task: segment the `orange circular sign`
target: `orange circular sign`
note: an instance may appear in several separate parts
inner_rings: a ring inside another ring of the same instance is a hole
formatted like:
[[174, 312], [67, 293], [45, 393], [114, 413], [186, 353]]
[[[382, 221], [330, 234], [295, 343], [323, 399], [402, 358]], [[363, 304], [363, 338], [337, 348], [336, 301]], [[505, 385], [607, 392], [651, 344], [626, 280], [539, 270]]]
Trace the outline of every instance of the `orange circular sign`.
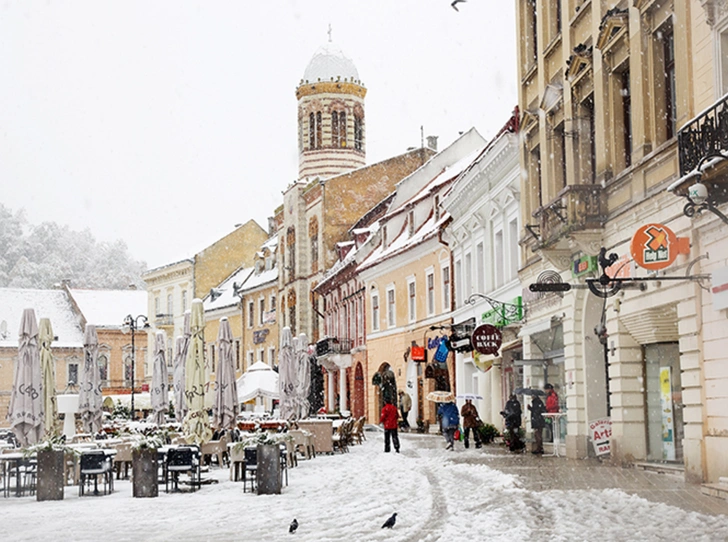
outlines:
[[672, 264], [675, 260], [678, 254], [678, 246], [677, 237], [671, 229], [661, 224], [651, 223], [643, 226], [638, 229], [632, 237], [630, 249], [633, 258], [636, 264], [643, 268], [650, 270], [657, 270], [665, 268]]

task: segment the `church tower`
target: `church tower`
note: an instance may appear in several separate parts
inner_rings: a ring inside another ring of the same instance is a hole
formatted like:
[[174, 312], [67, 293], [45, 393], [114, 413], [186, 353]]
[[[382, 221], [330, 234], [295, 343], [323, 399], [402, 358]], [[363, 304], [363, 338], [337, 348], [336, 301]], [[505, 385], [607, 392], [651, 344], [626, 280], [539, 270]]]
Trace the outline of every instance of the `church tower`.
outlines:
[[330, 40], [318, 49], [306, 68], [303, 78], [296, 90], [298, 102], [298, 125], [299, 179], [316, 177], [327, 178], [365, 165], [365, 126], [364, 101], [366, 90], [361, 82], [355, 64]]

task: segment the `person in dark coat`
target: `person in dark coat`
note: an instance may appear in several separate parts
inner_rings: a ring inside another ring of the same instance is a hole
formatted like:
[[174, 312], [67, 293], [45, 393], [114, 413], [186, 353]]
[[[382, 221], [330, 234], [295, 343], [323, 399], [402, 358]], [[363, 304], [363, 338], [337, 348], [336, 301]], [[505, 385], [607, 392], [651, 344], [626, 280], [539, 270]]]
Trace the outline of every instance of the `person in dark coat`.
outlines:
[[390, 439], [393, 444], [396, 452], [399, 453], [400, 449], [400, 444], [398, 436], [398, 422], [399, 414], [396, 406], [390, 402], [386, 402], [381, 412], [380, 419], [383, 425], [385, 433], [385, 439], [384, 453], [390, 453]]
[[501, 413], [505, 420], [506, 432], [506, 440], [511, 451], [519, 451], [526, 447], [520, 437], [520, 432], [522, 413], [521, 405], [515, 394], [512, 394], [506, 404], [504, 409]]
[[543, 402], [538, 395], [534, 395], [531, 403], [528, 407], [531, 414], [531, 425], [534, 435], [534, 446], [532, 452], [534, 454], [543, 454], [543, 429], [545, 426], [545, 419], [543, 415], [546, 411], [546, 408]]
[[466, 449], [469, 448], [469, 436], [472, 429], [476, 448], [482, 448], [478, 427], [480, 422], [478, 413], [476, 408], [472, 403], [472, 399], [466, 399], [465, 403], [461, 409], [460, 413], [464, 422], [462, 422], [464, 433], [464, 445]]
[[438, 409], [438, 417], [440, 418], [442, 431], [447, 443], [446, 449], [452, 450], [454, 447], [454, 438], [455, 432], [458, 428], [459, 424], [459, 415], [457, 407], [454, 402], [449, 402], [447, 403], [441, 403]]

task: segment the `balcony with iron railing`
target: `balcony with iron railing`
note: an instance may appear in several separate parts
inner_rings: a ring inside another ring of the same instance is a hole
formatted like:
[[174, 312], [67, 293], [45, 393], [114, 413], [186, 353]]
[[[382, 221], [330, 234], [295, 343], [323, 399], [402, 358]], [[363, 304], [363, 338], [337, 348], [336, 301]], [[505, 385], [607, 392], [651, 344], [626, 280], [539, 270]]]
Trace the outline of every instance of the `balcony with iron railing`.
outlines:
[[164, 326], [174, 326], [174, 316], [171, 314], [156, 314], [155, 317], [155, 324], [157, 327]]
[[[533, 224], [529, 229], [537, 240], [535, 248], [550, 248], [565, 236], [584, 231], [601, 229], [606, 219], [606, 201], [604, 192], [600, 185], [590, 184], [569, 185], [562, 189], [552, 201], [536, 210], [532, 215], [538, 220], [534, 228]], [[539, 230], [535, 233], [533, 229]]]
[[316, 356], [320, 358], [336, 354], [350, 354], [353, 347], [353, 339], [343, 338], [327, 337], [320, 340], [316, 343]]

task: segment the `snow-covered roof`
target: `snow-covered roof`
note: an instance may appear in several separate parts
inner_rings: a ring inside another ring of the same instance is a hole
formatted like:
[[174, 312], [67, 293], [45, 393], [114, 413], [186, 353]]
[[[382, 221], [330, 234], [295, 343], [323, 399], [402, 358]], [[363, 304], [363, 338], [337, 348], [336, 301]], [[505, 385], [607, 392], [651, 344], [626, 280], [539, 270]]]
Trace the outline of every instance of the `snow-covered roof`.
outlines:
[[[0, 347], [17, 347], [20, 324], [24, 309], [33, 307], [37, 319], [50, 318], [54, 335], [59, 338], [53, 342], [53, 347], [74, 348], [83, 348], [83, 332], [81, 328], [79, 316], [75, 312], [64, 290], [44, 290], [30, 289], [0, 288], [0, 328], [7, 333], [0, 335]], [[6, 322], [6, 326], [2, 326], [2, 322]]]
[[136, 290], [102, 290], [80, 289], [69, 289], [71, 296], [88, 324], [92, 324], [98, 327], [115, 328], [120, 328], [125, 317], [130, 314], [134, 316], [147, 313], [148, 307], [148, 297], [146, 291]]
[[204, 310], [209, 311], [219, 309], [236, 305], [239, 300], [234, 291], [233, 284], [236, 282], [239, 288], [255, 270], [251, 267], [240, 268], [231, 275], [216, 288], [221, 294], [212, 300], [209, 294], [204, 297], [203, 302]]
[[314, 83], [318, 81], [328, 81], [339, 78], [343, 80], [347, 79], [354, 82], [359, 82], [359, 76], [358, 71], [352, 60], [345, 55], [339, 46], [331, 42], [328, 42], [321, 46], [315, 53], [305, 70], [303, 78], [304, 82]]
[[278, 268], [274, 266], [274, 268], [257, 273], [252, 273], [243, 284], [241, 290], [243, 292], [249, 291], [267, 283], [277, 281], [278, 275]]

